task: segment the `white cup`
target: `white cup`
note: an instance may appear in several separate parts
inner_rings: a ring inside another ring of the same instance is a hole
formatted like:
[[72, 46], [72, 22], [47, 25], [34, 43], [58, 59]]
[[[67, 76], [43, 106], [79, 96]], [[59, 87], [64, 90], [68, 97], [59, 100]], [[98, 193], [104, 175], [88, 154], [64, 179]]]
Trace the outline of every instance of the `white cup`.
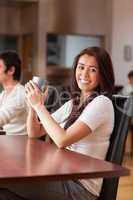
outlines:
[[38, 77], [40, 76], [33, 76], [33, 80], [32, 78], [33, 81], [38, 87], [42, 92], [44, 92], [46, 88], [46, 80], [43, 80], [45, 79]]

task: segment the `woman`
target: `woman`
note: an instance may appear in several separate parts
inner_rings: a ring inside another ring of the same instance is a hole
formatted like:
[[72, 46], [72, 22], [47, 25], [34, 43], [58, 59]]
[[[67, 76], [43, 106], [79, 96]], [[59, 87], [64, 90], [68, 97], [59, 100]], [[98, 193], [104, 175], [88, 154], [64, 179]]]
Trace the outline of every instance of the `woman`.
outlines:
[[[65, 148], [101, 159], [105, 159], [109, 144], [109, 140], [114, 124], [114, 111], [112, 103], [110, 99], [114, 88], [114, 76], [112, 64], [109, 54], [102, 48], [96, 47], [92, 47], [83, 50], [74, 60], [73, 69], [73, 80], [71, 100], [67, 102], [51, 116], [44, 105], [44, 100], [43, 96], [36, 85], [31, 80], [26, 85], [26, 90], [28, 102], [31, 106], [27, 121], [27, 129], [29, 137], [39, 137], [45, 134], [48, 134], [56, 145], [60, 148]], [[50, 200], [58, 198], [58, 200], [95, 200], [99, 195], [102, 184], [102, 179], [83, 179], [85, 180], [71, 181], [48, 182], [43, 185], [41, 190], [39, 192], [39, 185], [34, 189], [31, 188], [33, 192], [33, 197], [29, 196], [16, 191], [17, 194], [28, 199], [41, 199], [40, 196], [45, 199]], [[45, 94], [46, 97], [47, 90]], [[38, 120], [39, 116], [40, 122]]]

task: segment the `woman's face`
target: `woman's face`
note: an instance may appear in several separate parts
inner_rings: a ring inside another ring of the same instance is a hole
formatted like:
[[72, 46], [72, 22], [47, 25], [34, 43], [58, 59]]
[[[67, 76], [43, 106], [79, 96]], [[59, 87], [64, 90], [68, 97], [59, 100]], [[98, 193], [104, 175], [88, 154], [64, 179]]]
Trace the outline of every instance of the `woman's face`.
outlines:
[[79, 58], [76, 69], [76, 79], [78, 86], [81, 91], [81, 94], [87, 96], [91, 94], [98, 85], [99, 83], [99, 71], [97, 62], [94, 56], [90, 56], [86, 54], [84, 54]]

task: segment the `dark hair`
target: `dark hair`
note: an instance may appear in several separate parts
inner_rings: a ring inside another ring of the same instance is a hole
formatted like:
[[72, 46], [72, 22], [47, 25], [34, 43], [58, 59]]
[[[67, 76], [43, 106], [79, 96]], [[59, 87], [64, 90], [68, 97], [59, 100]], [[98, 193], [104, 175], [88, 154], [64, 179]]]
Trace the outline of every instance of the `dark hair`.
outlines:
[[0, 54], [0, 59], [2, 59], [6, 67], [5, 73], [6, 72], [9, 70], [13, 67], [15, 68], [15, 73], [14, 71], [13, 78], [14, 80], [18, 80], [19, 82], [21, 75], [21, 61], [18, 55], [15, 51], [7, 51]]
[[[71, 113], [68, 118], [67, 123], [66, 123], [64, 128], [67, 129], [71, 124], [75, 122], [75, 121], [81, 113], [87, 104], [92, 101], [95, 97], [101, 94], [111, 97], [114, 91], [114, 81], [115, 83], [113, 68], [112, 62], [110, 56], [106, 50], [102, 48], [98, 47], [90, 47], [83, 50], [75, 57], [73, 65], [72, 85], [71, 92], [71, 93], [73, 105]], [[81, 92], [77, 84], [77, 83], [75, 75], [77, 65], [80, 57], [85, 54], [89, 56], [91, 56], [95, 57], [96, 60], [99, 68], [100, 79], [100, 83], [99, 84], [92, 95], [86, 99], [86, 100], [79, 108], [80, 99], [79, 99]]]
[[128, 78], [132, 78], [133, 76], [133, 70], [131, 70], [128, 74]]

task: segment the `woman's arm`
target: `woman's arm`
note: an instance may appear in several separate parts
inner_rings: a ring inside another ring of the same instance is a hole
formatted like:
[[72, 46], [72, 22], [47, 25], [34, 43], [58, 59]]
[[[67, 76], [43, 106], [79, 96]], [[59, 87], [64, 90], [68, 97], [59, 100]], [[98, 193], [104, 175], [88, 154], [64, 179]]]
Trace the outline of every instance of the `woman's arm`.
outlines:
[[39, 137], [46, 134], [46, 132], [43, 127], [39, 120], [38, 121], [38, 117], [35, 111], [31, 106], [29, 109], [29, 111], [27, 119], [27, 125], [26, 123], [27, 127], [27, 132], [29, 137], [34, 138]]
[[75, 122], [74, 124], [70, 126], [67, 130], [65, 130], [59, 126], [59, 125], [51, 116], [47, 110], [44, 105], [36, 105], [38, 106], [34, 106], [34, 108], [36, 112], [39, 117], [42, 124], [47, 132], [47, 133], [59, 148], [65, 148], [65, 147], [70, 145], [76, 142], [85, 137], [92, 132], [90, 128], [84, 123], [80, 121]]

